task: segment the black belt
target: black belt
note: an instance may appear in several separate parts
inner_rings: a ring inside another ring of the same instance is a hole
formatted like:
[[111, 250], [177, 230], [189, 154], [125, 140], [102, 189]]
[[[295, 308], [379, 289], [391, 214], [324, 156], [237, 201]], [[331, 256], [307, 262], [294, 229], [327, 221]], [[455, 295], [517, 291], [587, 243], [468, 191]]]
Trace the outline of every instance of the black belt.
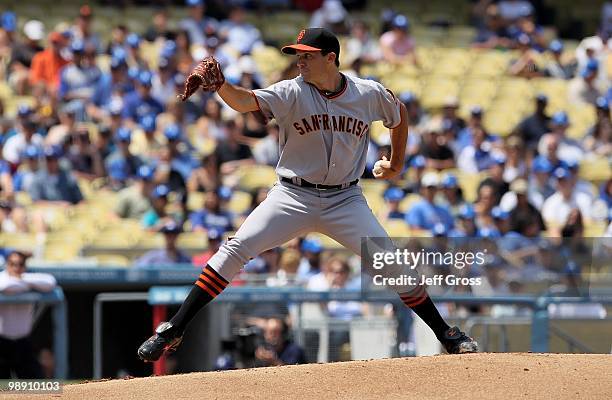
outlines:
[[280, 177], [281, 181], [297, 185], [297, 186], [310, 188], [323, 189], [343, 189], [358, 184], [359, 178], [347, 184], [331, 185], [316, 184], [308, 182], [303, 179], [293, 179], [284, 177]]

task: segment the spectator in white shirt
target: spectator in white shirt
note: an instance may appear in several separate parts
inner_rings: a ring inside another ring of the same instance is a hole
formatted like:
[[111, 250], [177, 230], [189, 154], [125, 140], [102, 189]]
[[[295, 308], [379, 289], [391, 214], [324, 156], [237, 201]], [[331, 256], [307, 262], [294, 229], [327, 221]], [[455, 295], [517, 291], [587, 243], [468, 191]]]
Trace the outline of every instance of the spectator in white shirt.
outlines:
[[229, 15], [229, 19], [221, 24], [219, 31], [221, 37], [227, 40], [227, 44], [241, 55], [250, 54], [253, 48], [264, 45], [261, 39], [261, 34], [256, 27], [246, 22], [244, 9], [238, 6], [234, 6], [231, 10]]
[[[589, 60], [594, 59], [601, 61], [605, 61], [606, 56], [612, 49], [612, 41], [609, 40], [610, 36], [610, 32], [606, 28], [601, 28], [595, 36], [587, 37], [582, 40], [576, 50], [576, 58], [578, 62], [578, 68], [581, 70], [586, 67]], [[598, 72], [605, 75], [606, 70], [605, 67]]]
[[[30, 338], [32, 329], [34, 304], [30, 303], [22, 304], [0, 304], [0, 379], [10, 379], [13, 372], [18, 378], [28, 378], [33, 379], [42, 377], [41, 368], [33, 353]], [[25, 264], [27, 256], [19, 251], [12, 251], [7, 258], [5, 271], [0, 272], [0, 292], [4, 295], [11, 295], [33, 291], [49, 292], [56, 287], [56, 280], [52, 275], [41, 273], [27, 273]]]
[[367, 23], [363, 21], [357, 21], [352, 25], [351, 34], [346, 44], [346, 51], [343, 57], [347, 60], [347, 64], [351, 64], [355, 60], [359, 59], [364, 63], [373, 63], [381, 59], [382, 54], [377, 41], [373, 39], [369, 31], [369, 27]]
[[574, 191], [579, 193], [583, 193], [587, 196], [593, 201], [595, 200], [596, 189], [593, 184], [581, 178], [580, 177], [579, 172], [580, 164], [574, 161], [566, 162], [566, 166], [569, 171], [574, 182], [575, 187]]
[[572, 79], [569, 83], [567, 90], [569, 102], [574, 105], [584, 105], [588, 104], [595, 105], [598, 98], [605, 94], [609, 86], [607, 79], [599, 79], [598, 77], [599, 71], [604, 69], [600, 67], [600, 63], [595, 59], [589, 59], [585, 67], [582, 68], [579, 75]]
[[325, 0], [320, 8], [315, 11], [314, 12], [309, 23], [309, 27], [319, 27], [327, 29], [338, 35], [342, 35], [347, 33], [347, 21], [348, 13], [340, 0]]
[[198, 45], [203, 45], [205, 41], [207, 32], [214, 31], [218, 28], [218, 23], [216, 19], [205, 16], [205, 4], [204, 0], [186, 0], [186, 4], [188, 7], [189, 16], [181, 21], [179, 26], [182, 30], [186, 30], [188, 32], [191, 43]]
[[[558, 142], [558, 147], [555, 156], [567, 163], [576, 163], [581, 161], [584, 157], [585, 153], [582, 147], [578, 141], [567, 137], [566, 132], [570, 124], [569, 118], [565, 112], [561, 111], [554, 114], [551, 119], [551, 132], [543, 135], [538, 144], [538, 153], [543, 154], [549, 154], [551, 142]], [[551, 138], [557, 139], [552, 141]], [[550, 161], [554, 163], [554, 159]]]
[[537, 209], [541, 211], [544, 201], [553, 194], [555, 191], [551, 184], [550, 174], [554, 168], [550, 161], [546, 157], [538, 156], [532, 161], [532, 174], [529, 181], [528, 194], [528, 198], [531, 204], [533, 204]]
[[17, 133], [9, 138], [7, 140], [3, 148], [3, 158], [8, 162], [14, 166], [17, 166], [20, 162], [27, 146], [32, 144], [42, 149], [44, 139], [36, 132], [37, 125], [32, 116], [33, 112], [29, 106], [24, 105], [19, 107], [18, 112]]
[[557, 191], [544, 201], [541, 212], [544, 220], [547, 226], [552, 229], [560, 232], [560, 228], [566, 223], [572, 209], [577, 208], [585, 218], [589, 218], [592, 201], [586, 194], [575, 191], [575, 182], [571, 175], [571, 172], [565, 168], [560, 167], [555, 170], [553, 174], [557, 181]]
[[279, 133], [279, 129], [278, 125], [274, 123], [267, 126], [268, 135], [264, 138], [258, 141], [254, 147], [253, 151], [253, 155], [257, 163], [265, 165], [276, 166], [279, 159], [279, 148], [278, 143]]

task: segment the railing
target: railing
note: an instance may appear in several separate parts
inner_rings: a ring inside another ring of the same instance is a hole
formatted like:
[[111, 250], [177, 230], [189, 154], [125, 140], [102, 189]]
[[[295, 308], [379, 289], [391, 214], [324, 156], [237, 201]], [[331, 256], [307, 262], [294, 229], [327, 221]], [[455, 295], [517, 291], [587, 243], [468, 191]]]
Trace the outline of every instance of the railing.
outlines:
[[[432, 296], [433, 300], [439, 302], [449, 302], [459, 304], [466, 304], [475, 303], [487, 305], [501, 304], [526, 306], [533, 310], [530, 317], [531, 325], [531, 350], [535, 352], [549, 352], [549, 335], [550, 331], [548, 307], [550, 304], [585, 303], [591, 303], [612, 304], [612, 295], [607, 295], [583, 297], [556, 297], [541, 295], [476, 297], [465, 295], [446, 295], [444, 296]], [[267, 302], [282, 302], [289, 303], [343, 301], [383, 302], [399, 302], [397, 294], [386, 292], [338, 291], [324, 292], [309, 291], [302, 288], [271, 288], [249, 287], [230, 287], [215, 300], [222, 302], [246, 303]], [[164, 305], [181, 304], [189, 291], [191, 287], [152, 287], [149, 291], [149, 305]]]
[[[532, 320], [531, 316], [503, 316], [495, 317], [478, 315], [465, 318], [463, 327], [467, 335], [472, 336], [472, 332], [476, 326], [482, 326], [483, 330], [479, 337], [478, 342], [482, 351], [488, 351], [489, 345], [490, 328], [497, 325], [500, 329], [499, 342], [499, 352], [507, 352], [509, 348], [509, 338], [506, 330], [507, 326], [520, 325], [526, 326], [532, 324]], [[569, 352], [572, 353], [576, 347], [581, 353], [594, 353], [595, 351], [587, 344], [579, 340], [559, 327], [551, 324], [549, 327], [550, 336], [555, 336], [567, 343]], [[550, 318], [551, 321], [561, 321], [565, 322], [570, 321], [585, 321], [585, 318]], [[599, 322], [612, 321], [611, 317], [596, 320]]]
[[[587, 303], [592, 302], [612, 304], [612, 296], [603, 296], [584, 298], [533, 296], [507, 296], [479, 297], [459, 295], [433, 296], [433, 301], [463, 304], [469, 303], [522, 305], [532, 309], [531, 315], [526, 317], [497, 319], [511, 324], [515, 318], [517, 323], [531, 324], [531, 350], [537, 352], [547, 352], [549, 348], [549, 333], [559, 331], [549, 325], [548, 305], [564, 303]], [[229, 287], [214, 302], [227, 303], [296, 303], [342, 301], [384, 302], [400, 302], [396, 294], [388, 292], [334, 291], [327, 292], [309, 291], [302, 288]], [[101, 378], [102, 372], [102, 304], [106, 302], [139, 301], [146, 301], [153, 306], [179, 305], [183, 302], [190, 290], [190, 286], [171, 287], [167, 286], [152, 287], [147, 293], [102, 293], [97, 296], [94, 306], [94, 378]], [[478, 323], [487, 322], [474, 316], [472, 320], [467, 319], [466, 326], [468, 333]], [[295, 330], [302, 331], [300, 313]], [[576, 340], [574, 344], [580, 348]], [[221, 322], [215, 326], [222, 326]]]
[[[44, 306], [49, 305], [53, 308], [52, 312], [53, 326], [53, 342], [55, 361], [55, 378], [60, 379], [66, 379], [68, 368], [68, 336], [67, 313], [66, 301], [63, 292], [61, 288], [56, 288], [52, 291], [47, 293], [30, 292], [13, 295], [4, 295], [0, 294], [0, 304], [14, 304], [35, 303]], [[41, 312], [37, 312], [35, 316], [40, 317]]]

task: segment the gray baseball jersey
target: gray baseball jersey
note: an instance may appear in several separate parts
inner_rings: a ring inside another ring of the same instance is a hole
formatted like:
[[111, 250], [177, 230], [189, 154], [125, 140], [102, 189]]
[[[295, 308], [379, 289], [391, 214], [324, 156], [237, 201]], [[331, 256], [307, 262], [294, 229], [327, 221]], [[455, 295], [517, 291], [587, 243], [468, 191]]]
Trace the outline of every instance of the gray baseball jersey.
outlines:
[[[261, 111], [269, 118], [274, 117], [280, 128], [279, 142], [280, 156], [277, 171], [279, 176], [289, 178], [297, 177], [312, 183], [328, 185], [340, 185], [358, 179], [364, 172], [370, 124], [381, 119], [386, 127], [396, 127], [401, 121], [399, 102], [392, 93], [377, 82], [346, 76], [344, 87], [335, 96], [327, 96], [300, 77], [291, 80], [283, 81], [264, 89], [253, 91]], [[266, 250], [280, 245], [293, 238], [313, 231], [325, 234], [360, 255], [362, 237], [388, 238], [387, 234], [370, 209], [359, 186], [352, 186], [341, 189], [312, 189], [280, 181], [269, 192], [267, 197], [246, 219], [234, 237], [230, 238], [208, 262], [211, 267], [229, 281], [249, 260]]]
[[327, 96], [300, 76], [294, 79], [279, 82], [265, 89], [254, 91], [259, 107], [267, 118], [274, 117], [280, 128], [279, 141], [279, 151], [280, 157], [277, 169], [278, 176], [290, 178], [299, 177], [311, 183], [334, 185], [350, 182], [360, 177], [364, 171], [371, 122], [381, 120], [387, 128], [396, 127], [400, 122], [400, 113], [399, 102], [394, 95], [377, 82], [344, 75], [345, 86], [335, 95]]

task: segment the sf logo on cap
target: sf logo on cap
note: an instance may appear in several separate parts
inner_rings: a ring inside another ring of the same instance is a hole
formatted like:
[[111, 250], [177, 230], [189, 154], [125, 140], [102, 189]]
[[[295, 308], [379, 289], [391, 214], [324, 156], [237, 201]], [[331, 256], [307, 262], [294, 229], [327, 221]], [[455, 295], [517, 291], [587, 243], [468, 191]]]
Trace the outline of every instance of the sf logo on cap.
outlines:
[[297, 37], [297, 42], [299, 43], [305, 34], [305, 30], [301, 30]]

